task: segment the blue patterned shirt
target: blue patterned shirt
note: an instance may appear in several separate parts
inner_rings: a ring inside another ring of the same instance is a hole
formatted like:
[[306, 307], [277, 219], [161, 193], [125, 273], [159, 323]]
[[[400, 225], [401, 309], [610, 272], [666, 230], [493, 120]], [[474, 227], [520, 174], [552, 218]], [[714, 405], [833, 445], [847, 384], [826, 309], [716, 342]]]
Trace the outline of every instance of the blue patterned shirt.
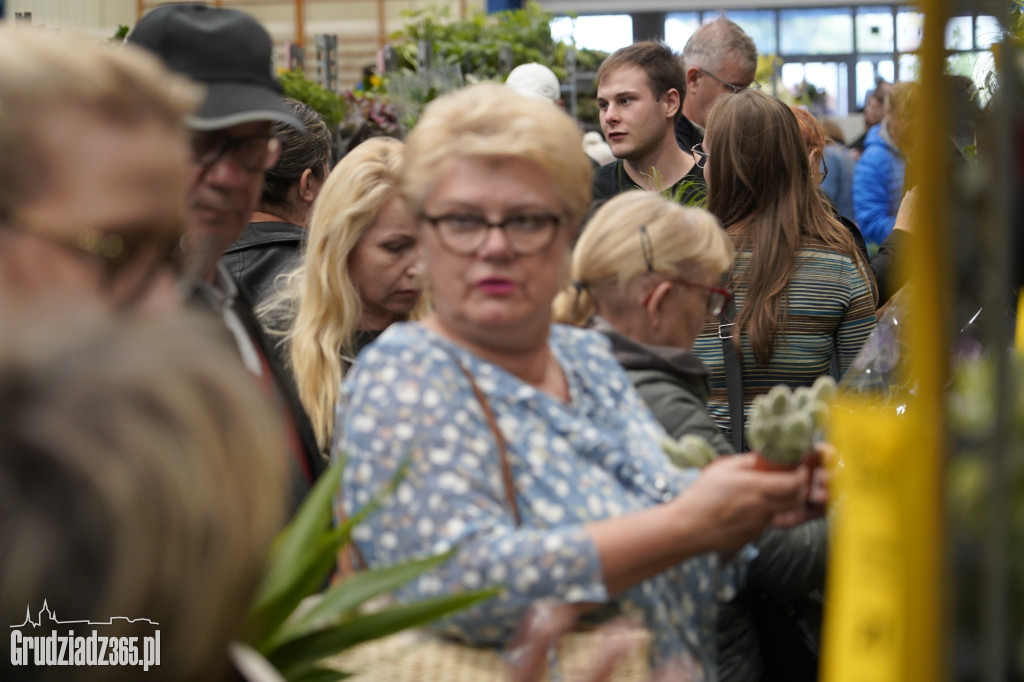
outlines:
[[[664, 432], [637, 395], [600, 334], [554, 324], [548, 343], [566, 375], [571, 400], [562, 402], [416, 323], [393, 324], [361, 357], [344, 381], [337, 412], [333, 454], [347, 453], [349, 460], [341, 488], [346, 514], [351, 515], [391, 481], [401, 463], [408, 458], [410, 466], [394, 493], [353, 535], [370, 567], [390, 565], [459, 547], [456, 556], [442, 568], [416, 579], [398, 595], [408, 601], [498, 584], [506, 587], [501, 595], [440, 625], [446, 633], [481, 644], [501, 645], [508, 640], [535, 599], [554, 597], [565, 602], [613, 602], [622, 612], [639, 617], [653, 633], [652, 662], [676, 655], [697, 665], [706, 679], [714, 679], [716, 598], [729, 598], [745, 572], [751, 550], [719, 572], [715, 554], [692, 558], [611, 598], [606, 588], [596, 547], [584, 524], [629, 514], [671, 499], [696, 479], [697, 471], [672, 468], [659, 447]], [[482, 408], [458, 364], [470, 371], [492, 408], [506, 443], [522, 526], [516, 526], [503, 484], [497, 445]]]

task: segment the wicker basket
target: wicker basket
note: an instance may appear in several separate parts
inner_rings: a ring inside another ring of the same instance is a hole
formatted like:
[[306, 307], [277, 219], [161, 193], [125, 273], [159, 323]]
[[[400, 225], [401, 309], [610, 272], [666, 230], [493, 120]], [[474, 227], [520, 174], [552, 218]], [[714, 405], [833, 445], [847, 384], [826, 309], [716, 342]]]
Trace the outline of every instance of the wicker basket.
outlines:
[[[507, 670], [499, 652], [495, 649], [473, 647], [442, 639], [421, 630], [411, 630], [361, 645], [329, 660], [330, 667], [355, 674], [349, 679], [355, 682], [475, 682], [507, 679]], [[561, 639], [559, 656], [560, 672], [563, 679], [574, 679], [587, 670], [602, 635], [595, 632], [569, 633]], [[611, 679], [617, 682], [645, 682], [651, 678], [647, 655], [650, 633], [639, 631], [621, 635], [641, 640], [630, 655], [619, 662]]]

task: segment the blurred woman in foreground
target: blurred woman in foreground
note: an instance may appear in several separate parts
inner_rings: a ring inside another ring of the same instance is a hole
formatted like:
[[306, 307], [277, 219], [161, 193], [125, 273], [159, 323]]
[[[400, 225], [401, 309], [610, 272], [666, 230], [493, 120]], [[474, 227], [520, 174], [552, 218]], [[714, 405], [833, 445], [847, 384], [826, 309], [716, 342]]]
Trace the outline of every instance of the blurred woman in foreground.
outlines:
[[362, 507], [409, 461], [398, 487], [353, 535], [369, 565], [388, 565], [457, 547], [453, 560], [405, 588], [404, 597], [418, 598], [499, 583], [507, 588], [500, 596], [445, 623], [446, 632], [483, 644], [505, 642], [534, 600], [553, 596], [585, 612], [603, 606], [640, 617], [653, 634], [652, 660], [687, 659], [697, 679], [714, 679], [715, 591], [739, 585], [749, 556], [743, 548], [780, 512], [799, 507], [807, 499], [806, 470], [771, 474], [755, 471], [751, 457], [739, 456], [714, 463], [703, 471], [673, 469], [660, 449], [663, 430], [646, 409], [600, 335], [552, 323], [552, 301], [566, 283], [570, 248], [589, 203], [591, 166], [581, 149], [579, 130], [570, 117], [547, 103], [527, 100], [498, 85], [473, 86], [432, 102], [409, 137], [400, 188], [422, 231], [424, 270], [434, 307], [421, 323], [394, 324], [367, 350], [345, 380], [332, 453], [350, 457], [341, 490], [347, 515]]

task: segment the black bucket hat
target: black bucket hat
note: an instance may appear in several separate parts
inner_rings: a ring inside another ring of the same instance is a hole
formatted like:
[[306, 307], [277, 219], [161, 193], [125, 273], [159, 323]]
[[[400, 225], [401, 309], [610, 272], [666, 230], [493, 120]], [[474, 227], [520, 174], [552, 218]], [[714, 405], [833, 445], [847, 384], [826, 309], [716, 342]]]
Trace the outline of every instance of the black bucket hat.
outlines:
[[267, 31], [254, 19], [241, 11], [194, 4], [161, 5], [143, 17], [127, 37], [127, 41], [148, 49], [158, 55], [172, 71], [179, 72], [206, 87], [205, 100], [187, 122], [195, 130], [216, 130], [253, 121], [280, 121], [305, 133], [305, 128], [294, 115], [290, 105], [283, 99], [281, 87], [273, 74], [272, 43]]

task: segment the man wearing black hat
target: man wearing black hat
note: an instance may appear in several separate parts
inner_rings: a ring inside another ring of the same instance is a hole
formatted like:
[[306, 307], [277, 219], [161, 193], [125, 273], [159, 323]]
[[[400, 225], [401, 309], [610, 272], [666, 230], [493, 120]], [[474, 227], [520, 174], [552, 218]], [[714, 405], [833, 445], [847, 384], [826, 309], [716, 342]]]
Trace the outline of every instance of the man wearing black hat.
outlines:
[[187, 260], [186, 273], [202, 282], [197, 293], [223, 317], [227, 327], [234, 334], [242, 359], [278, 404], [291, 436], [294, 494], [297, 501], [323, 468], [308, 421], [289, 378], [278, 363], [253, 314], [253, 304], [218, 263], [225, 249], [240, 236], [257, 205], [266, 170], [274, 166], [280, 156], [280, 141], [270, 133], [273, 122], [282, 122], [306, 132], [286, 101], [273, 74], [272, 45], [269, 35], [257, 21], [241, 11], [201, 5], [161, 5], [143, 17], [126, 40], [155, 52], [169, 67], [205, 87], [205, 100], [187, 123], [192, 132], [192, 174], [186, 231]]
[[214, 280], [217, 261], [225, 249], [239, 237], [258, 201], [265, 170], [274, 166], [280, 154], [280, 141], [271, 135], [271, 123], [280, 121], [302, 130], [272, 73], [271, 40], [260, 24], [243, 12], [204, 5], [162, 5], [145, 16], [126, 40], [152, 50], [172, 69], [205, 86], [206, 97], [196, 113], [187, 122], [193, 133], [193, 166], [194, 180], [190, 197], [189, 244], [196, 274], [210, 283]]

